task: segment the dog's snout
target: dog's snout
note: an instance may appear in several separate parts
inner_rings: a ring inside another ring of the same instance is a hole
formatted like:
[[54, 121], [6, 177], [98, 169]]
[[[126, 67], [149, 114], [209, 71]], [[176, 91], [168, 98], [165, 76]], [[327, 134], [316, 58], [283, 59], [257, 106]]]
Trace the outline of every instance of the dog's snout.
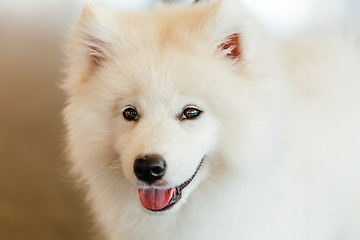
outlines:
[[142, 181], [150, 184], [162, 178], [165, 173], [166, 169], [166, 163], [164, 159], [159, 155], [155, 154], [151, 154], [143, 156], [142, 156], [136, 159], [135, 163], [134, 164], [134, 172], [138, 179]]

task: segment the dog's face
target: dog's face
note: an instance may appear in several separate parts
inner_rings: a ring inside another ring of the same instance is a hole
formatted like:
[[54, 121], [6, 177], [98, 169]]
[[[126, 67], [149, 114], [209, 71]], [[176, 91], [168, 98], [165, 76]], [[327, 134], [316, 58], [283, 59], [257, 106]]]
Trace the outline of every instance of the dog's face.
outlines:
[[[150, 57], [146, 61], [144, 69], [119, 67], [116, 74], [121, 82], [123, 77], [130, 78], [133, 83], [123, 88], [115, 95], [119, 96], [115, 104], [115, 148], [119, 155], [123, 173], [127, 181], [134, 187], [138, 189], [138, 193], [143, 206], [154, 211], [162, 211], [168, 209], [179, 202], [180, 198], [185, 199], [189, 189], [194, 187], [205, 176], [208, 167], [205, 159], [213, 153], [217, 140], [218, 124], [212, 108], [206, 100], [209, 96], [205, 96], [200, 92], [204, 87], [199, 79], [206, 79], [207, 76], [196, 70], [196, 63], [188, 56], [182, 56], [173, 51], [172, 55], [154, 56], [158, 54], [156, 48], [132, 57], [134, 63], [144, 61], [145, 55]], [[126, 77], [121, 73], [127, 72]]]
[[[248, 79], [254, 78], [246, 64], [262, 50], [252, 49], [253, 41], [249, 41], [250, 37], [242, 33], [238, 20], [232, 23], [231, 18], [244, 10], [238, 9], [232, 15], [228, 12], [233, 3], [218, 3], [211, 5], [197, 6], [192, 9], [139, 14], [120, 14], [98, 6], [89, 7], [85, 10], [69, 45], [70, 61], [69, 75], [64, 85], [69, 95], [69, 104], [65, 111], [65, 116], [69, 132], [69, 144], [71, 156], [74, 160], [74, 167], [89, 182], [96, 182], [95, 177], [100, 171], [98, 166], [119, 166], [111, 170], [111, 174], [138, 194], [139, 200], [145, 208], [155, 212], [179, 208], [186, 198], [217, 164], [215, 160], [219, 154], [218, 145], [222, 138], [228, 138], [226, 130], [230, 126], [220, 126], [220, 119], [230, 122], [238, 120], [238, 115], [247, 110], [251, 104], [256, 105], [257, 99], [249, 98], [250, 93], [256, 91], [256, 84]], [[242, 68], [247, 78], [238, 75]], [[235, 105], [238, 109], [233, 111]]]

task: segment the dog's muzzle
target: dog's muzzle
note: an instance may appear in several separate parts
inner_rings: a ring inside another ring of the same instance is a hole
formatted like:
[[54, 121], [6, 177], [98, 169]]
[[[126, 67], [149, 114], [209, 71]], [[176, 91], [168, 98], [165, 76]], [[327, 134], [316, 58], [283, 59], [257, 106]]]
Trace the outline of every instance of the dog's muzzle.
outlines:
[[203, 159], [200, 162], [195, 172], [190, 178], [180, 185], [171, 188], [165, 189], [157, 186], [150, 186], [152, 184], [163, 177], [166, 171], [166, 163], [164, 159], [159, 155], [155, 154], [150, 154], [137, 158], [134, 164], [134, 170], [135, 174], [139, 180], [150, 185], [148, 188], [142, 188], [138, 189], [138, 194], [141, 202], [143, 206], [149, 210], [154, 211], [164, 211], [169, 209], [177, 203], [181, 199], [182, 195], [182, 191], [193, 179], [202, 165]]

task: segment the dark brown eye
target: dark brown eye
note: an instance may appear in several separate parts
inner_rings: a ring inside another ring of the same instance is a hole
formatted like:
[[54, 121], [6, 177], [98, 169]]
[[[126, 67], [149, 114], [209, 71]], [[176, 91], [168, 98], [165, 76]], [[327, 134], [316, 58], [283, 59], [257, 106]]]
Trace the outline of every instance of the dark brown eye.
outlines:
[[192, 120], [197, 118], [202, 112], [202, 110], [195, 106], [188, 106], [184, 108], [183, 112], [180, 117], [180, 120]]
[[136, 109], [134, 107], [130, 106], [128, 107], [126, 107], [123, 111], [123, 115], [124, 119], [128, 120], [129, 121], [137, 121], [139, 118], [139, 116]]

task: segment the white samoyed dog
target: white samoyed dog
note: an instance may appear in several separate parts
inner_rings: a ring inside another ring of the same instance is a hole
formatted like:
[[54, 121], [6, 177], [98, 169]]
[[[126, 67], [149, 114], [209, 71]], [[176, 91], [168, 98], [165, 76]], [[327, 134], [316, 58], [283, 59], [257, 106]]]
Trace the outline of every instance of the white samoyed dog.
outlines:
[[149, 239], [164, 240], [207, 239], [274, 240], [360, 240], [360, 58], [359, 35], [354, 31], [319, 28], [283, 41], [275, 41], [254, 18], [237, 1], [225, 0], [209, 4], [201, 3], [191, 6], [161, 8], [151, 12], [134, 13], [118, 12], [96, 4], [86, 7], [69, 40], [67, 77], [62, 84], [68, 96], [64, 116], [67, 128], [68, 151], [73, 173], [80, 177], [87, 190], [87, 198], [97, 223], [104, 235], [102, 239], [117, 240]]

